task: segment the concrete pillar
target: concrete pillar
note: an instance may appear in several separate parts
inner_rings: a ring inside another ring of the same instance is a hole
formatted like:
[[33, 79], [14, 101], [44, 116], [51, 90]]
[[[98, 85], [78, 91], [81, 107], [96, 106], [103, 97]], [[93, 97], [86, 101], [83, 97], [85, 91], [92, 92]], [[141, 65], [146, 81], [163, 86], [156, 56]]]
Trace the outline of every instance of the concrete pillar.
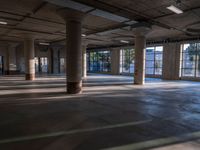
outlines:
[[9, 45], [7, 45], [5, 53], [4, 62], [4, 73], [5, 75], [9, 75], [9, 60], [10, 62], [9, 57], [9, 53], [10, 55], [9, 49]]
[[6, 50], [5, 59], [5, 63], [4, 68], [6, 76], [7, 75], [16, 74], [17, 69], [16, 64], [16, 48], [17, 44], [11, 43], [9, 43]]
[[142, 27], [138, 27], [134, 29], [135, 39], [135, 65], [134, 80], [134, 84], [143, 85], [145, 82], [145, 61], [146, 45], [146, 39], [145, 35], [147, 34], [150, 29], [151, 28], [144, 26], [140, 26]]
[[135, 67], [134, 80], [134, 84], [140, 84], [140, 85], [144, 84], [145, 80], [145, 52], [146, 44], [146, 40], [144, 36], [136, 36], [135, 41]]
[[53, 52], [52, 48], [49, 48], [48, 51], [48, 73], [51, 74], [53, 73]]
[[162, 78], [166, 80], [179, 80], [180, 64], [181, 49], [180, 46], [182, 44], [178, 43], [166, 43], [162, 46], [164, 46], [163, 53], [163, 76]]
[[52, 53], [53, 57], [53, 73], [55, 74], [59, 74], [59, 67], [60, 69], [59, 63], [60, 59], [59, 61], [60, 58], [59, 53], [59, 49], [60, 48], [56, 47], [51, 48], [53, 49], [53, 55]]
[[84, 14], [81, 12], [70, 9], [62, 9], [57, 12], [65, 19], [66, 23], [66, 55], [67, 83], [67, 93], [72, 94], [82, 93], [82, 60], [81, 41], [81, 31], [82, 21], [84, 17]]
[[35, 55], [34, 42], [34, 38], [32, 37], [26, 37], [24, 41], [24, 50], [25, 66], [25, 79], [28, 80], [34, 80], [35, 78], [35, 59], [34, 61]]
[[87, 77], [87, 52], [86, 54], [87, 49], [87, 45], [82, 45], [82, 77], [85, 78]]
[[120, 49], [118, 48], [116, 49], [112, 49], [111, 52], [111, 74], [114, 75], [119, 75], [120, 73]]

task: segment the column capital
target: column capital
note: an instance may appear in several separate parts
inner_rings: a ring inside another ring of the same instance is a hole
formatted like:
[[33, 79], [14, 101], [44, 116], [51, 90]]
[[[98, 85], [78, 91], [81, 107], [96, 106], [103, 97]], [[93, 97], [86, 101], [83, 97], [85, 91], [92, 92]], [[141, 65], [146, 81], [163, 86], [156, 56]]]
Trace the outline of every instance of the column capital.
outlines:
[[57, 14], [61, 16], [65, 21], [77, 21], [81, 22], [84, 18], [84, 17], [86, 14], [80, 11], [79, 11], [72, 9], [66, 8], [62, 8], [57, 10]]
[[82, 39], [81, 44], [83, 46], [87, 46], [89, 43], [89, 41], [85, 39]]
[[35, 40], [37, 36], [35, 34], [27, 33], [22, 33], [20, 34], [23, 39], [26, 40]]
[[139, 23], [135, 24], [132, 28], [132, 30], [136, 37], [137, 36], [146, 36], [146, 34], [148, 34], [151, 29], [151, 25], [146, 23]]
[[20, 43], [15, 43], [9, 42], [8, 45], [9, 48], [16, 48], [19, 44]]

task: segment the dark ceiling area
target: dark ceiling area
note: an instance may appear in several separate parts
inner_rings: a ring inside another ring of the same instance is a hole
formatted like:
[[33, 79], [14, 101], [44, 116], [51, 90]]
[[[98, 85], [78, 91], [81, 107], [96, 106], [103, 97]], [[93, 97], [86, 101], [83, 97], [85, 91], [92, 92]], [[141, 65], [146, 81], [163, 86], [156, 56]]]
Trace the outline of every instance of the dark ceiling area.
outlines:
[[[45, 1], [37, 0], [0, 0], [0, 21], [7, 21], [6, 25], [0, 23], [0, 40], [7, 42], [19, 42], [23, 41], [23, 35], [28, 33], [34, 35], [36, 38], [36, 42], [44, 42], [65, 44], [64, 43], [66, 35], [65, 26], [65, 21], [55, 12], [60, 8], [65, 7], [79, 10], [86, 14], [82, 27], [82, 38], [87, 40], [90, 48], [112, 46], [120, 46], [130, 44], [128, 45], [134, 44], [134, 36], [133, 29], [135, 24], [140, 23], [147, 23], [151, 25], [151, 30], [147, 35], [147, 41], [160, 41], [168, 39], [175, 40], [192, 39], [200, 37], [200, 0], [122, 0], [111, 0], [107, 1], [103, 0], [43, 0]], [[184, 13], [177, 14], [165, 8], [172, 5], [176, 6], [181, 9]], [[127, 41], [127, 43], [121, 42], [123, 41]]]

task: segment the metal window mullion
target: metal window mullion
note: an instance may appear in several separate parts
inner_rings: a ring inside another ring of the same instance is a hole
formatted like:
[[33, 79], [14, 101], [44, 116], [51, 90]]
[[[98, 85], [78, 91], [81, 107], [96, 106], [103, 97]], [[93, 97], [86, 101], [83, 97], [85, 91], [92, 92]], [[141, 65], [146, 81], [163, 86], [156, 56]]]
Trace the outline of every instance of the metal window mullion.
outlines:
[[197, 75], [197, 43], [196, 45], [196, 49], [195, 52], [196, 50], [195, 59], [195, 72], [194, 76], [196, 79]]
[[183, 65], [184, 61], [183, 57], [184, 59], [183, 55], [184, 57], [184, 53], [183, 49], [184, 45], [182, 45], [182, 52], [181, 50], [182, 55], [182, 59], [181, 62], [182, 60], [181, 73], [181, 77], [183, 77]]

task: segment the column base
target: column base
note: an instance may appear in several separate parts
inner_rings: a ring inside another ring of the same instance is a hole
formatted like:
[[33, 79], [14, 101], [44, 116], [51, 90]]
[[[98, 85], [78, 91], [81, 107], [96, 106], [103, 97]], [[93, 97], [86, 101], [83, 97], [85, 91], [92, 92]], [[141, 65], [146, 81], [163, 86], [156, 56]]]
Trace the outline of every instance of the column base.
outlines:
[[82, 77], [83, 79], [87, 78], [87, 75], [83, 75]]
[[78, 94], [82, 93], [82, 82], [67, 82], [67, 93], [70, 94]]
[[134, 85], [144, 85], [144, 83], [135, 83], [134, 81]]
[[134, 81], [134, 84], [137, 85], [144, 85], [145, 83], [144, 82], [140, 82]]
[[32, 80], [30, 81], [35, 80], [35, 74], [26, 74], [25, 76], [25, 80]]

